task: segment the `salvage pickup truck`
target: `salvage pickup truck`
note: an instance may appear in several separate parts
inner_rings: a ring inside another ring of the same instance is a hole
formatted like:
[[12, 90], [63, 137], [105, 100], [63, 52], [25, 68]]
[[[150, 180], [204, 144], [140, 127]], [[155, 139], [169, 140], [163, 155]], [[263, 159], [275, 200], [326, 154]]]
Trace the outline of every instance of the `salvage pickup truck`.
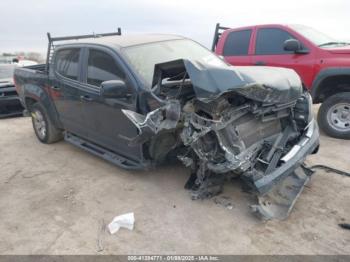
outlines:
[[215, 31], [212, 49], [215, 53], [224, 57], [227, 62], [233, 65], [242, 65], [249, 66], [253, 65], [262, 66], [271, 66], [291, 68], [297, 72], [302, 80], [303, 86], [309, 90], [312, 96], [314, 103], [322, 103], [318, 112], [318, 122], [322, 130], [327, 134], [333, 137], [345, 139], [350, 139], [350, 43], [342, 41], [336, 40], [316, 30], [306, 26], [300, 25], [284, 25], [280, 24], [260, 25], [237, 28], [222, 27], [217, 23]]
[[[191, 175], [185, 186], [192, 194], [193, 199], [207, 198], [220, 193], [224, 182], [234, 176], [240, 176], [252, 192], [258, 196], [258, 203], [250, 207], [265, 218], [283, 218], [287, 217], [297, 197], [309, 179], [310, 173], [301, 165], [308, 155], [317, 151], [319, 144], [318, 128], [311, 111], [312, 100], [309, 94], [303, 90], [301, 80], [294, 71], [289, 69], [268, 67], [233, 67], [199, 44], [182, 36], [152, 34], [123, 36], [118, 34], [107, 34], [53, 38], [49, 37], [48, 62], [39, 69], [18, 68], [14, 76], [17, 90], [23, 105], [30, 112], [36, 137], [43, 143], [52, 143], [62, 139], [124, 168], [131, 169], [144, 169], [169, 160], [178, 159], [191, 170]], [[62, 40], [68, 40], [60, 44], [52, 44]]]

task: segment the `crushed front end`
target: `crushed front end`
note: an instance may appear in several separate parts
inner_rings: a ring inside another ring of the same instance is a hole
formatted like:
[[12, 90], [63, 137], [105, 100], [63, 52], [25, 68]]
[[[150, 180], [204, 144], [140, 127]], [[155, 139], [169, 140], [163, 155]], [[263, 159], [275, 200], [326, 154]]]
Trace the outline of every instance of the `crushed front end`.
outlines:
[[[319, 136], [317, 124], [313, 119], [311, 108], [312, 103], [310, 95], [302, 89], [301, 81], [294, 71], [278, 68], [258, 67], [217, 67], [184, 60], [179, 60], [156, 65], [153, 94], [163, 105], [145, 115], [125, 110], [125, 114], [139, 129], [140, 135], [133, 141], [139, 143], [154, 141], [159, 146], [158, 151], [165, 152], [175, 151], [178, 157], [191, 171], [191, 175], [185, 187], [191, 190], [193, 199], [209, 198], [222, 192], [224, 182], [231, 177], [240, 176], [251, 192], [257, 196], [259, 202], [251, 209], [266, 219], [276, 218], [283, 219], [287, 217], [301, 191], [311, 175], [302, 165], [307, 155], [317, 151], [319, 144]], [[156, 154], [153, 145], [153, 159]]]
[[[300, 166], [307, 155], [315, 151], [318, 146], [318, 129], [315, 121], [301, 118], [307, 112], [297, 111], [303, 103], [308, 103], [308, 93], [303, 94], [300, 99], [291, 103], [276, 105], [265, 104], [247, 99], [242, 99], [242, 104], [234, 105], [230, 101], [237, 100], [237, 94], [231, 93], [223, 96], [213, 104], [205, 104], [197, 103], [194, 111], [185, 113], [186, 117], [185, 124], [181, 136], [184, 145], [190, 147], [191, 151], [179, 157], [184, 163], [192, 168], [194, 179], [187, 186], [192, 189], [193, 198], [204, 198], [213, 196], [221, 192], [223, 183], [228, 177], [240, 175], [251, 191], [258, 195], [259, 205], [252, 206], [253, 210], [267, 218], [283, 218], [287, 217], [297, 197], [308, 180], [310, 175]], [[215, 103], [220, 102], [220, 106]]]

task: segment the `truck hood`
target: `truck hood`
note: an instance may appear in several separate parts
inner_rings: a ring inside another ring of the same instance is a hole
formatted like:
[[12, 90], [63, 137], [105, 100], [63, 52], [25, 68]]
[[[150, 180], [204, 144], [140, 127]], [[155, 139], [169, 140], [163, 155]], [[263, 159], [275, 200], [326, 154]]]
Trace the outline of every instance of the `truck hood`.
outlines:
[[331, 48], [332, 49], [327, 49], [327, 51], [331, 52], [329, 53], [342, 54], [350, 54], [350, 45], [346, 45], [346, 46]]
[[299, 98], [302, 93], [302, 84], [300, 78], [293, 70], [289, 69], [273, 67], [259, 67], [249, 66], [235, 67], [226, 65], [222, 66], [218, 66], [201, 63], [197, 61], [192, 61], [182, 59], [159, 64], [155, 66], [153, 82], [153, 86], [157, 84], [159, 80], [179, 74], [186, 71], [191, 81], [197, 98], [204, 102], [209, 102], [216, 99], [224, 93], [234, 91], [248, 98], [265, 103], [283, 103], [290, 102]]

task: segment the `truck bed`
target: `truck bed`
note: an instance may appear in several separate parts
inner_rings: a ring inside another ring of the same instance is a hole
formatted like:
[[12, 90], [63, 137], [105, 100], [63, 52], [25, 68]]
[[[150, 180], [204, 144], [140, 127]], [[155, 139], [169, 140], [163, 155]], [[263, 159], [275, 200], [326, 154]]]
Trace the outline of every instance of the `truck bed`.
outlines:
[[28, 67], [17, 68], [14, 73], [14, 78], [17, 92], [22, 103], [23, 105], [24, 93], [24, 86], [27, 86], [29, 89], [31, 85], [34, 86], [44, 87], [48, 82], [48, 75], [46, 71], [45, 70], [46, 64], [38, 64], [40, 65], [26, 66]]

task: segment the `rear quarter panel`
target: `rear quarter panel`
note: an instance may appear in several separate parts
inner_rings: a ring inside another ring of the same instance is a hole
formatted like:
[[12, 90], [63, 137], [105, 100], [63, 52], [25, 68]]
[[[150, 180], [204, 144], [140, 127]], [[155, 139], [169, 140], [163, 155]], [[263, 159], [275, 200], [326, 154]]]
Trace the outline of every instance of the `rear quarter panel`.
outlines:
[[59, 120], [58, 114], [56, 109], [52, 101], [50, 93], [50, 88], [48, 75], [43, 71], [41, 71], [29, 68], [17, 68], [14, 74], [14, 78], [16, 89], [21, 101], [22, 105], [28, 110], [28, 104], [26, 103], [27, 99], [31, 99], [41, 103], [47, 111], [51, 119], [58, 128], [62, 126]]

